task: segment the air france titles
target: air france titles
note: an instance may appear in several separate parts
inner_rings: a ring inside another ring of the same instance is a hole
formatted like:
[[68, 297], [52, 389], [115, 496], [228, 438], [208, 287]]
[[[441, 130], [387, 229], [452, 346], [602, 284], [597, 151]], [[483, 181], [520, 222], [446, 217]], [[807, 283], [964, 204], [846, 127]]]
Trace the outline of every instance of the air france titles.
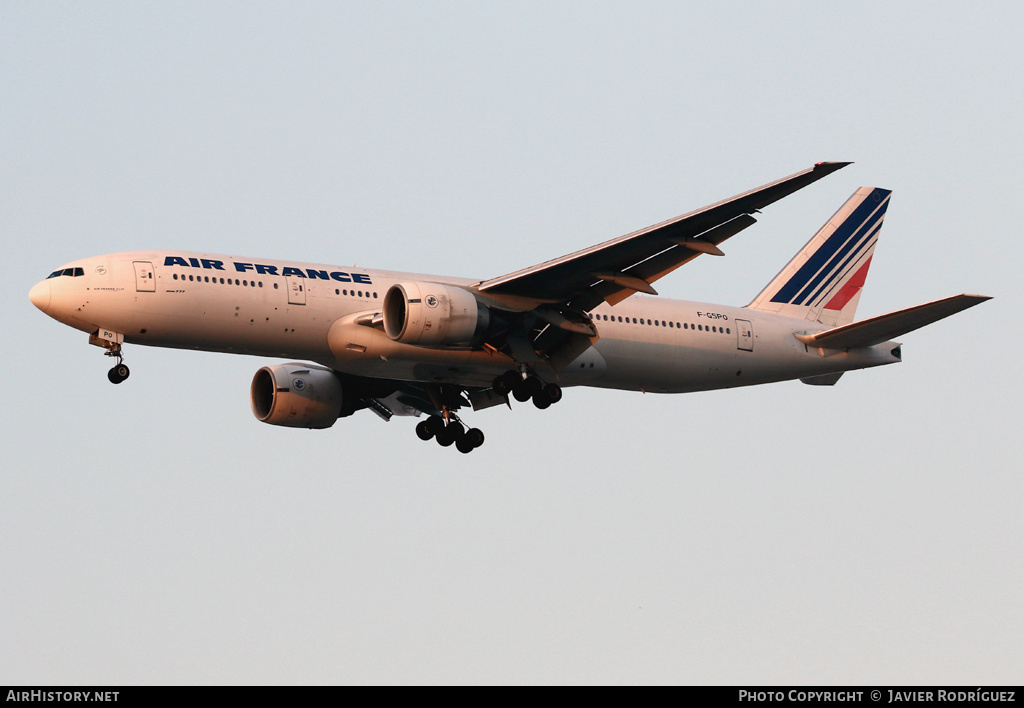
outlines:
[[[293, 267], [280, 267], [276, 265], [269, 265], [231, 261], [235, 271], [240, 273], [253, 272], [260, 275], [290, 277], [299, 277], [309, 279], [333, 280], [345, 283], [372, 284], [371, 278], [365, 274], [323, 270], [311, 268], [304, 269]], [[166, 256], [163, 265], [168, 266], [177, 266], [225, 271], [224, 261], [215, 259], [172, 256]]]

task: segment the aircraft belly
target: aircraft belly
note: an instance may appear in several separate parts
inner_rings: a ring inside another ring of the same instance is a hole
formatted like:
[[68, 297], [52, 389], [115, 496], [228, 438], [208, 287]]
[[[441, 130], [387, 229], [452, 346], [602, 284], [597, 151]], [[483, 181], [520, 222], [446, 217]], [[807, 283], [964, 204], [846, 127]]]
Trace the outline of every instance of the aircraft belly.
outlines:
[[607, 370], [593, 386], [663, 393], [693, 391], [705, 388], [720, 388], [734, 376], [737, 357], [736, 352], [666, 343], [643, 342], [607, 339], [600, 339], [596, 346], [607, 362]]

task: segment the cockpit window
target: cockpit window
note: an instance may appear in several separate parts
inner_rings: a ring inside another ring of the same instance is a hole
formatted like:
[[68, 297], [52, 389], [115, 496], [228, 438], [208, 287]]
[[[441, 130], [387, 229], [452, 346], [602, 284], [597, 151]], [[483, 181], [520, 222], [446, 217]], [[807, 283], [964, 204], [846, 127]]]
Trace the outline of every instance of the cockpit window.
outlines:
[[55, 271], [50, 274], [47, 279], [64, 276], [75, 277], [84, 276], [84, 268], [80, 267], [75, 267], [71, 268], [67, 268]]

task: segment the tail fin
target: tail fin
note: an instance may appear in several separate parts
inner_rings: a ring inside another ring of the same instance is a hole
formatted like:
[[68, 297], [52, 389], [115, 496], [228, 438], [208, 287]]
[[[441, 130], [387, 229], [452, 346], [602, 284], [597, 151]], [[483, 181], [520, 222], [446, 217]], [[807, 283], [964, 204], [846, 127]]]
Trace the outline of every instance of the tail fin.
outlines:
[[853, 320], [892, 190], [861, 186], [761, 293], [747, 307], [753, 309], [816, 322], [832, 327], [848, 324]]

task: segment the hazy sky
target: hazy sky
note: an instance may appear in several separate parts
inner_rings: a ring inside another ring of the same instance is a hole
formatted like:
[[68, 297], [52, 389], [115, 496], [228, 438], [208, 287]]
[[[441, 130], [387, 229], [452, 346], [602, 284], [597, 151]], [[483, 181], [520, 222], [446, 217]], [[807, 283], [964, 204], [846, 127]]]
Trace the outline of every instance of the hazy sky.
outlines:
[[[1024, 7], [1019, 3], [684, 3], [672, 2], [56, 3], [0, 2], [0, 225], [8, 382], [0, 415], [0, 684], [271, 683], [834, 683], [963, 684], [1020, 683], [1024, 650], [1020, 296]], [[766, 209], [757, 225], [726, 243], [727, 258], [701, 258], [657, 284], [664, 296], [745, 305], [859, 185], [895, 190], [858, 314], [868, 317], [963, 291], [993, 295], [993, 301], [903, 338], [904, 364], [846, 375], [833, 389], [786, 384], [672, 397], [573, 388], [547, 412], [521, 405], [466, 415], [487, 433], [487, 445], [467, 456], [417, 439], [409, 418], [385, 423], [366, 411], [319, 432], [261, 425], [249, 412], [248, 382], [265, 360], [128, 346], [129, 382], [111, 387], [104, 352], [32, 307], [27, 290], [57, 266], [82, 256], [150, 248], [196, 250], [488, 278], [583, 248], [795, 172], [821, 160], [854, 160], [853, 165]]]

